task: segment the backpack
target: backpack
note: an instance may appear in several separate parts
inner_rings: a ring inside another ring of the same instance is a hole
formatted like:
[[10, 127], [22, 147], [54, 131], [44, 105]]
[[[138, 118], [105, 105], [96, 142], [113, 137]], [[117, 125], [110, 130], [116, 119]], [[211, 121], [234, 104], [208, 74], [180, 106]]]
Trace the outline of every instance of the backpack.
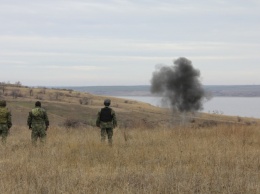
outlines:
[[101, 109], [100, 120], [103, 122], [111, 122], [113, 118], [111, 112], [113, 111], [109, 108], [106, 107]]

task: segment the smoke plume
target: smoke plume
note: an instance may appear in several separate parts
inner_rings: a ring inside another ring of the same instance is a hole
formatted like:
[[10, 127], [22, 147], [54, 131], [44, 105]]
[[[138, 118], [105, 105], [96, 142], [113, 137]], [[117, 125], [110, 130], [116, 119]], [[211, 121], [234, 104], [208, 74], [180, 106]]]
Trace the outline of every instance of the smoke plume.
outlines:
[[155, 94], [161, 94], [170, 101], [172, 107], [177, 109], [181, 112], [197, 111], [203, 109], [203, 100], [205, 97], [205, 92], [199, 79], [200, 77], [200, 70], [194, 69], [191, 61], [185, 58], [180, 58], [175, 60], [173, 66], [162, 66], [157, 69], [153, 74], [151, 82], [152, 86], [151, 87], [151, 92]]

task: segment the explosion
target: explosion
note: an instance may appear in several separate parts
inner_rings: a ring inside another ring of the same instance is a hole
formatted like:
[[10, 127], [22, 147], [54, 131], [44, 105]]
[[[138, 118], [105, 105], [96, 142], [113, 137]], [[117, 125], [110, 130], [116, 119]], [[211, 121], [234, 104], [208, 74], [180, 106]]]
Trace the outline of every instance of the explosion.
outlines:
[[194, 69], [191, 61], [182, 57], [174, 61], [174, 66], [166, 66], [164, 65], [159, 67], [153, 74], [151, 82], [152, 86], [151, 87], [151, 92], [155, 94], [160, 94], [170, 102], [172, 108], [177, 109], [181, 112], [189, 112], [198, 111], [203, 109], [203, 100], [205, 97], [206, 93], [200, 81], [200, 70]]

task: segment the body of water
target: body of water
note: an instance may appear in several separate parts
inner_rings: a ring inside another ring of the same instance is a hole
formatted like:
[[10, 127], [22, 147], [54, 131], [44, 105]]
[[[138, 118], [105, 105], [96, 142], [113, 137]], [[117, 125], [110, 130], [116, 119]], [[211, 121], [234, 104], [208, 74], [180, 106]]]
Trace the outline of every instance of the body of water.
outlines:
[[[204, 110], [201, 111], [203, 112], [210, 113], [214, 113], [226, 115], [236, 116], [247, 117], [260, 118], [260, 97], [215, 97], [210, 100], [204, 103]], [[152, 105], [162, 107], [162, 103], [161, 102], [162, 98], [160, 97], [137, 96], [136, 96], [116, 96], [118, 97], [126, 99], [130, 99], [134, 100], [148, 103]]]

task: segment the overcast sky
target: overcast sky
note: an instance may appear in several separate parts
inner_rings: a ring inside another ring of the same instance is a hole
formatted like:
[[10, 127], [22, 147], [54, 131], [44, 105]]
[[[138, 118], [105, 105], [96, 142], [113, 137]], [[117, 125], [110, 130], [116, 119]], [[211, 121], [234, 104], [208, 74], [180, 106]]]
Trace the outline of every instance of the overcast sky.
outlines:
[[192, 61], [194, 67], [200, 70], [202, 84], [206, 85], [255, 84], [260, 84], [260, 0], [254, 0], [121, 0], [0, 0], [0, 81], [9, 82], [20, 81], [23, 85], [36, 86], [84, 86], [107, 85], [148, 85], [157, 64], [172, 65], [174, 60], [180, 57], [185, 57]]

